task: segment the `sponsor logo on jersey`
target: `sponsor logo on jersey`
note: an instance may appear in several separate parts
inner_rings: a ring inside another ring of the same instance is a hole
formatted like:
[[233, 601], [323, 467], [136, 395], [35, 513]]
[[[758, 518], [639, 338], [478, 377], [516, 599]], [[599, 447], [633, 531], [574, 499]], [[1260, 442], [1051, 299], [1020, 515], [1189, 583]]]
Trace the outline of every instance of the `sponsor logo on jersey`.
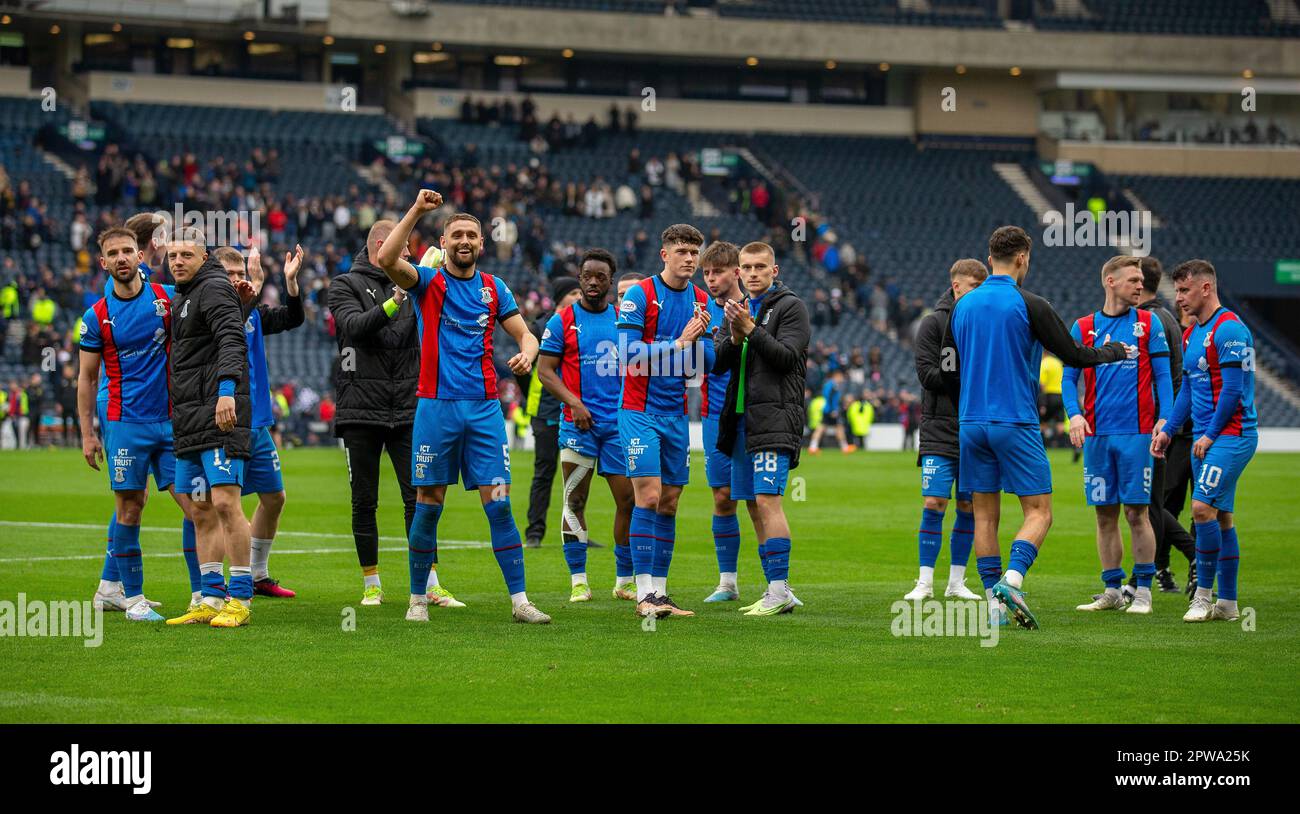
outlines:
[[637, 307], [634, 301], [624, 298], [620, 307], [620, 311], [626, 313], [631, 313], [635, 311]]

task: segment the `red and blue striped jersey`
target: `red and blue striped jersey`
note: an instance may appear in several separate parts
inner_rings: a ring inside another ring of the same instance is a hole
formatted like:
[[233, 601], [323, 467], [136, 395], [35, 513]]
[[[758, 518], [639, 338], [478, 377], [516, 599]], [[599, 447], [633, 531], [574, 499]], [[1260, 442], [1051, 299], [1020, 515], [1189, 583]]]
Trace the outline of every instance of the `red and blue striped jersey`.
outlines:
[[410, 291], [414, 300], [421, 345], [420, 371], [416, 396], [424, 398], [474, 400], [489, 400], [498, 398], [497, 378], [493, 356], [493, 334], [498, 323], [519, 312], [515, 299], [505, 282], [478, 270], [469, 279], [460, 279], [439, 268], [415, 266], [419, 278]]
[[[613, 422], [617, 417], [621, 380], [619, 366], [616, 310], [612, 304], [597, 312], [589, 311], [579, 300], [554, 314], [548, 321], [541, 340], [541, 354], [560, 357], [560, 374], [566, 388], [580, 399], [597, 422]], [[568, 404], [562, 406], [563, 421], [572, 422], [573, 418]]]
[[1083, 415], [1093, 435], [1149, 434], [1160, 417], [1166, 417], [1173, 404], [1172, 380], [1168, 368], [1169, 344], [1161, 323], [1149, 310], [1131, 308], [1115, 316], [1098, 311], [1076, 320], [1070, 329], [1071, 336], [1085, 346], [1100, 347], [1108, 342], [1117, 341], [1139, 348], [1137, 357], [1090, 368], [1065, 367], [1062, 383], [1062, 396], [1068, 416]]
[[171, 304], [175, 289], [171, 286], [145, 282], [137, 295], [129, 299], [119, 299], [110, 283], [104, 296], [84, 313], [78, 342], [83, 350], [100, 354], [102, 360], [97, 401], [106, 404], [105, 414], [108, 420], [132, 423], [150, 423], [169, 420], [170, 414], [169, 374], [168, 358], [171, 345]]
[[[686, 383], [705, 374], [702, 348], [674, 352], [671, 347], [698, 309], [707, 309], [708, 295], [692, 282], [681, 289], [670, 288], [657, 273], [627, 290], [619, 308], [618, 325], [624, 338], [633, 332], [636, 344], [620, 350], [624, 370], [620, 408], [657, 415], [683, 415], [687, 412]], [[706, 334], [699, 342], [709, 343], [711, 338]]]
[[1237, 406], [1219, 435], [1250, 436], [1256, 435], [1257, 415], [1254, 401], [1255, 361], [1252, 334], [1235, 312], [1220, 307], [1204, 325], [1194, 325], [1184, 332], [1184, 387], [1191, 387], [1191, 414], [1194, 436], [1206, 435], [1218, 406], [1223, 383], [1222, 368], [1239, 367], [1242, 372], [1241, 395]]

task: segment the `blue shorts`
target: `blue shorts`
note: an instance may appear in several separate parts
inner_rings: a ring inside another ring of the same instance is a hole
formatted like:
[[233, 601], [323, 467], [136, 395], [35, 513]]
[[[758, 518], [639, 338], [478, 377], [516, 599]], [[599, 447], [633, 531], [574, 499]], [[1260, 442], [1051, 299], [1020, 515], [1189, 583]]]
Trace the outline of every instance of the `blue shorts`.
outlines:
[[173, 449], [173, 427], [171, 421], [136, 423], [106, 420], [106, 412], [101, 408], [100, 417], [106, 467], [112, 491], [130, 491], [147, 489], [150, 472], [159, 491], [166, 490], [174, 481], [176, 462]]
[[1085, 497], [1089, 506], [1122, 504], [1129, 505], [1146, 505], [1150, 504], [1153, 460], [1150, 451], [1151, 437], [1147, 434], [1094, 435], [1085, 438], [1083, 449], [1083, 470]]
[[705, 454], [706, 476], [709, 486], [714, 489], [731, 486], [732, 470], [731, 457], [717, 449], [717, 441], [719, 429], [719, 418], [707, 417], [702, 421], [703, 435], [703, 442]]
[[602, 476], [619, 475], [624, 477], [627, 473], [627, 465], [616, 419], [608, 419], [598, 423], [594, 421], [590, 430], [584, 431], [577, 429], [573, 423], [561, 421], [559, 433], [559, 445], [586, 457], [597, 459], [597, 473]]
[[227, 485], [238, 485], [242, 487], [245, 461], [239, 458], [231, 458], [226, 454], [224, 446], [181, 455], [176, 458], [175, 475], [177, 488], [188, 492], [197, 499], [208, 493], [211, 487]]
[[474, 490], [481, 486], [490, 486], [510, 483], [509, 447], [504, 418], [498, 400], [463, 400], [418, 398], [412, 440], [412, 484], [416, 486], [435, 486], [452, 484], [463, 478], [465, 490]]
[[268, 426], [252, 429], [252, 439], [251, 454], [245, 465], [245, 473], [242, 494], [278, 493], [284, 490], [281, 472], [280, 459]]
[[788, 478], [790, 456], [786, 451], [768, 450], [751, 453], [746, 451], [746, 438], [742, 419], [738, 424], [737, 434], [731, 457], [731, 500], [754, 500], [758, 494], [783, 496]]
[[688, 483], [690, 460], [688, 418], [684, 415], [660, 416], [629, 410], [619, 410], [619, 436], [626, 456], [627, 473], [629, 477], [658, 477], [664, 484], [684, 486]]
[[[952, 498], [953, 488], [958, 478], [959, 461], [946, 456], [934, 455], [925, 455], [921, 459], [922, 479], [922, 497]], [[970, 502], [973, 498], [971, 492], [959, 489], [956, 494], [956, 500]]]
[[1000, 491], [1022, 496], [1052, 493], [1051, 473], [1039, 427], [1035, 425], [986, 424], [960, 424], [959, 489], [964, 492], [995, 493]]
[[1208, 450], [1204, 459], [1192, 458], [1194, 482], [1193, 487], [1193, 499], [1210, 505], [1221, 511], [1233, 512], [1237, 482], [1257, 449], [1258, 436], [1220, 436]]

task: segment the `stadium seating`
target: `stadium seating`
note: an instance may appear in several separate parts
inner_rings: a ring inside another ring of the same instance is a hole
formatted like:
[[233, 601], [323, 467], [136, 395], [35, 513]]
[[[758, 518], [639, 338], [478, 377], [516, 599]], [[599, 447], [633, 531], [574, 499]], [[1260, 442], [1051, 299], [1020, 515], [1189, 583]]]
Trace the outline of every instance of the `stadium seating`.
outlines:
[[[1276, 20], [1267, 0], [1148, 0], [1138, 3], [1127, 0], [1081, 0], [1083, 13], [1068, 12], [1050, 0], [1037, 0], [1033, 7], [1032, 21], [1043, 30], [1219, 36], [1256, 36], [1293, 37], [1300, 34], [1300, 10]], [[818, 23], [849, 23], [892, 25], [995, 28], [1003, 26], [996, 0], [930, 0], [928, 13], [892, 0], [804, 0], [796, 3], [783, 0], [715, 0], [714, 9], [722, 18], [789, 20]], [[663, 14], [664, 3], [657, 0], [454, 0], [480, 5], [644, 14]]]
[[[931, 304], [946, 285], [946, 268], [958, 257], [984, 257], [988, 232], [1005, 222], [1033, 226], [1035, 215], [993, 170], [995, 162], [1034, 164], [1033, 151], [1013, 145], [976, 149], [916, 144], [904, 139], [645, 131], [634, 134], [602, 132], [596, 147], [554, 151], [536, 158], [560, 183], [588, 183], [600, 176], [614, 188], [627, 179], [627, 153], [639, 147], [643, 159], [730, 145], [748, 147], [766, 164], [788, 173], [817, 195], [817, 219], [853, 246], [892, 295]], [[354, 170], [366, 143], [397, 132], [387, 117], [351, 114], [281, 113], [189, 106], [96, 104], [93, 111], [155, 160], [182, 151], [243, 162], [254, 147], [281, 149], [283, 159], [278, 194], [338, 195], [354, 184], [367, 195], [378, 191]], [[1300, 182], [1130, 176], [1114, 179], [1134, 191], [1155, 210], [1164, 225], [1157, 237], [1161, 255], [1170, 261], [1198, 254], [1218, 260], [1258, 260], [1298, 254], [1288, 219], [1300, 210]], [[519, 223], [521, 241], [534, 216], [542, 221], [548, 243], [609, 247], [621, 259], [634, 233], [643, 228], [653, 237], [667, 223], [685, 221], [737, 243], [764, 238], [765, 228], [753, 215], [718, 213], [705, 202], [696, 210], [684, 196], [664, 185], [656, 187], [654, 218], [642, 222], [634, 211], [599, 219], [568, 215], [535, 206]], [[30, 100], [0, 100], [0, 155], [12, 178], [26, 180], [62, 219], [71, 214], [68, 180], [44, 161], [31, 142], [40, 107]], [[1110, 249], [1038, 246], [1027, 286], [1052, 300], [1067, 322], [1097, 305], [1096, 271], [1111, 253]], [[473, 144], [479, 167], [526, 165], [534, 158], [513, 128], [437, 120], [420, 120], [417, 131], [428, 140], [431, 159], [456, 164]], [[844, 352], [880, 348], [880, 386], [916, 390], [911, 354], [902, 337], [880, 331], [857, 311], [817, 330], [816, 341]], [[322, 392], [328, 391], [333, 342], [317, 324], [267, 342], [276, 377], [294, 378]], [[855, 281], [790, 256], [778, 258], [786, 282], [810, 299], [818, 290], [853, 289]], [[498, 262], [489, 250], [488, 265], [518, 292], [548, 291], [547, 279], [519, 256]], [[15, 252], [22, 274], [33, 274], [42, 263], [60, 269], [72, 266], [72, 254], [62, 241], [53, 241], [34, 252]], [[1263, 424], [1300, 425], [1300, 413], [1278, 393], [1261, 385], [1259, 401]], [[1266, 329], [1257, 332], [1279, 372], [1292, 376], [1300, 367], [1289, 344]], [[414, 196], [417, 180], [396, 184], [399, 203]], [[851, 292], [864, 309], [870, 289]]]

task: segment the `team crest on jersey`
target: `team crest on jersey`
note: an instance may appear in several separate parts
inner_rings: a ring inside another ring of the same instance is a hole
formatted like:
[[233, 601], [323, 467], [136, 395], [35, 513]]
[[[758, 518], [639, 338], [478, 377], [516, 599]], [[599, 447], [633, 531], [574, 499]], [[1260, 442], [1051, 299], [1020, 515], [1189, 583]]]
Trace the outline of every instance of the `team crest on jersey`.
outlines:
[[1135, 322], [1132, 329], [1134, 337], [1139, 339], [1143, 337], [1145, 333], [1145, 325], [1140, 322]]
[[115, 482], [119, 483], [123, 483], [125, 480], [125, 467], [114, 467], [115, 471], [114, 478]]
[[254, 327], [250, 316], [246, 321], [245, 326], [245, 332], [248, 334], [254, 334]]
[[491, 304], [493, 297], [493, 292], [491, 287], [486, 286], [479, 289], [482, 303], [487, 304]]
[[165, 299], [159, 298], [154, 300], [155, 310], [155, 315], [159, 317], [165, 316], [169, 306], [169, 302]]
[[1212, 334], [1207, 334], [1204, 338], [1203, 343], [1203, 347], [1208, 348], [1212, 345]]

